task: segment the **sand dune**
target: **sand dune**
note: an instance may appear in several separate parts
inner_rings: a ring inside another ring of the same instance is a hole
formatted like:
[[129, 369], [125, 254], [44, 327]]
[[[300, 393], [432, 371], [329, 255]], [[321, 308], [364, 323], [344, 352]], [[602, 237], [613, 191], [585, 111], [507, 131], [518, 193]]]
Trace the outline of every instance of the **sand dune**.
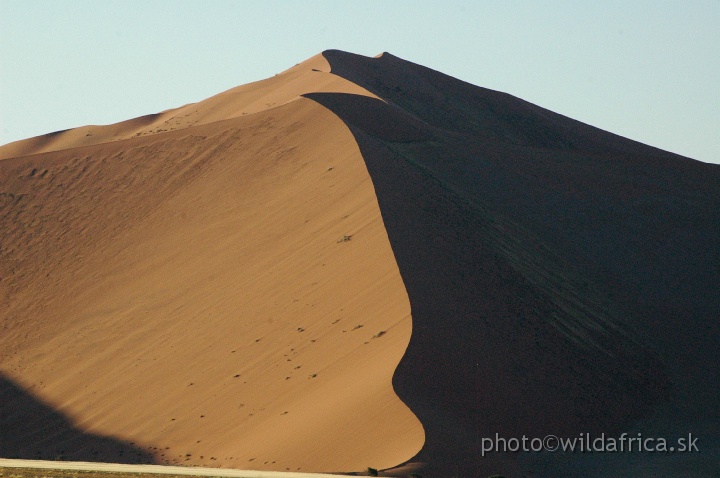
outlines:
[[[81, 439], [68, 458], [115, 461], [112, 449], [94, 450], [92, 441], [113, 440], [151, 454], [154, 462], [282, 471], [357, 471], [412, 463], [394, 471], [398, 476], [419, 468], [424, 476], [669, 476], [679, 468], [688, 476], [710, 476], [720, 465], [718, 453], [720, 301], [715, 289], [720, 280], [720, 168], [684, 158], [599, 130], [500, 92], [480, 88], [385, 53], [372, 59], [330, 49], [270, 79], [238, 87], [199, 103], [110, 126], [79, 128], [0, 147], [0, 219], [2, 226], [0, 370], [9, 384], [63, 417]], [[702, 455], [642, 454], [480, 454], [480, 438], [615, 433], [626, 431], [674, 437], [693, 431], [707, 446]], [[20, 430], [1, 435], [0, 452], [49, 457], [63, 439], [40, 444], [42, 413]], [[5, 423], [17, 423], [27, 410], [3, 402]]]

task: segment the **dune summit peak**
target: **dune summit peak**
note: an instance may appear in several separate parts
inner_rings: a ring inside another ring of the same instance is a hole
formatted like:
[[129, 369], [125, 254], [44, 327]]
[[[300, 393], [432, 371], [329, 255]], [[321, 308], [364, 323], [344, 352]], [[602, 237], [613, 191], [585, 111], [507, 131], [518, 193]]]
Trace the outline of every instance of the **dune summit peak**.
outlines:
[[[720, 231], [720, 167], [676, 155], [589, 126], [507, 94], [482, 88], [386, 53], [372, 58], [329, 49], [271, 78], [231, 89], [200, 102], [111, 125], [82, 127], [0, 146], [0, 329], [0, 456], [116, 462], [145, 462], [277, 471], [361, 472], [374, 467], [391, 476], [611, 476], [702, 475], [718, 463], [712, 446], [720, 440], [718, 377], [720, 251], [714, 242]], [[703, 453], [514, 453], [486, 448], [483, 439], [597, 436], [644, 433], [676, 439], [691, 430]]]

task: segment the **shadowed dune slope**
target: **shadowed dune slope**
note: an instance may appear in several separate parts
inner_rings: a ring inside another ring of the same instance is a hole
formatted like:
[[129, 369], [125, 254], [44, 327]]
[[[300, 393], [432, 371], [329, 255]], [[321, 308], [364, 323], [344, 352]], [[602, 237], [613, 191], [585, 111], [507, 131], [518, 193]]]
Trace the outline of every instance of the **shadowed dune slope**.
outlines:
[[[409, 303], [386, 235], [369, 176], [351, 133], [335, 115], [307, 98], [252, 115], [163, 134], [0, 161], [2, 184], [2, 309], [0, 317], [0, 371], [72, 421], [84, 433], [110, 435], [152, 453], [155, 462], [286, 471], [350, 471], [394, 466], [413, 456], [423, 444], [423, 427], [392, 390], [391, 377], [409, 341], [411, 326]], [[72, 454], [86, 454], [88, 444], [62, 435], [47, 436], [43, 415], [28, 416], [19, 450], [41, 442], [51, 449], [78, 447]], [[3, 402], [3, 412], [16, 406]]]
[[[492, 473], [541, 476], [604, 476], [604, 469], [643, 477], [672, 472], [682, 460], [691, 462], [682, 469], [692, 476], [706, 476], [707, 469], [718, 466], [720, 356], [715, 345], [720, 337], [720, 298], [715, 290], [720, 281], [720, 168], [667, 153], [571, 120], [505, 94], [479, 88], [386, 54], [373, 59], [331, 50], [326, 53], [331, 71], [370, 90], [385, 101], [355, 95], [314, 93], [307, 96], [330, 108], [352, 128], [372, 177], [390, 240], [410, 298], [415, 333], [394, 378], [395, 389], [426, 426], [426, 444], [416, 459], [429, 462], [431, 474], [485, 476]], [[480, 437], [509, 437], [638, 432], [676, 438], [692, 430], [711, 450], [693, 458], [654, 455], [555, 457], [496, 453], [480, 458]]]

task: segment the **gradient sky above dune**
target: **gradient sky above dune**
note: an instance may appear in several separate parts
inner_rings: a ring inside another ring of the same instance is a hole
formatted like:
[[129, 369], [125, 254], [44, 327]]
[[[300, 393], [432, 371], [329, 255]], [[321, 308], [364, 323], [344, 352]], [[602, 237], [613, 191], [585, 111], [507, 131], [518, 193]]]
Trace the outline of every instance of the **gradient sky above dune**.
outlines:
[[504, 91], [554, 111], [644, 143], [707, 162], [720, 162], [720, 0], [604, 2], [591, 4], [566, 1], [443, 2], [373, 1], [358, 3], [331, 1], [112, 1], [50, 1], [0, 0], [0, 144], [86, 124], [107, 124], [199, 101], [229, 88], [274, 75], [323, 50], [333, 48], [370, 56], [386, 51], [483, 87]]

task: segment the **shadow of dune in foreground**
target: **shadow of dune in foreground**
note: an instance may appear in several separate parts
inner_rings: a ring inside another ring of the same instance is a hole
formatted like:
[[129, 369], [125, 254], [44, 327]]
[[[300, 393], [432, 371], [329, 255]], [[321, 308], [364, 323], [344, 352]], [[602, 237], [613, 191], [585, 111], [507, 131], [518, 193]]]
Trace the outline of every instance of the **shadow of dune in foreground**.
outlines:
[[137, 446], [114, 438], [84, 432], [73, 425], [67, 417], [40, 400], [5, 376], [0, 375], [0, 457], [7, 458], [124, 463], [155, 463], [153, 455]]

